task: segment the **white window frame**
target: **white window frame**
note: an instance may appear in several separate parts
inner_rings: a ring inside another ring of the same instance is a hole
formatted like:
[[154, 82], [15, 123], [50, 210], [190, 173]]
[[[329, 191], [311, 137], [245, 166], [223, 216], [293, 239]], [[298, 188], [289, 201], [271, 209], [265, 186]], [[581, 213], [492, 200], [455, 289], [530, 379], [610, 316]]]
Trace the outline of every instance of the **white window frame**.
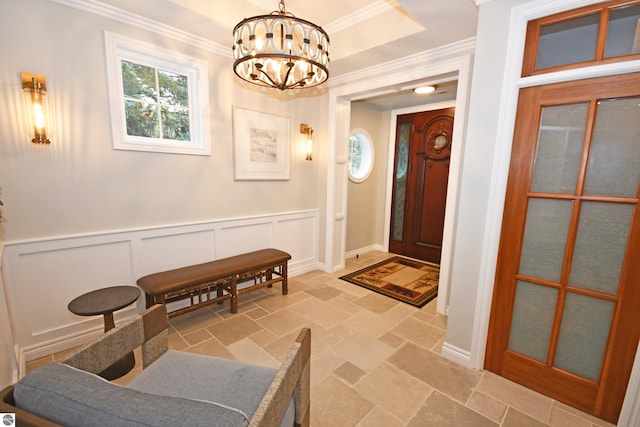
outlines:
[[[209, 117], [208, 65], [206, 61], [177, 52], [164, 49], [116, 34], [105, 31], [105, 48], [112, 127], [113, 149], [210, 156], [211, 152]], [[121, 66], [123, 60], [186, 76], [188, 82], [190, 141], [177, 141], [165, 139], [127, 135], [123, 84]]]
[[364, 138], [364, 141], [360, 140], [360, 142], [366, 147], [362, 150], [361, 169], [367, 169], [364, 174], [357, 176], [352, 175], [351, 166], [351, 149], [348, 150], [348, 175], [350, 180], [355, 183], [361, 183], [367, 179], [372, 172], [374, 161], [374, 150], [372, 138], [366, 130], [358, 128], [351, 131], [349, 140], [349, 144], [352, 137], [359, 138], [355, 135], [361, 134]]

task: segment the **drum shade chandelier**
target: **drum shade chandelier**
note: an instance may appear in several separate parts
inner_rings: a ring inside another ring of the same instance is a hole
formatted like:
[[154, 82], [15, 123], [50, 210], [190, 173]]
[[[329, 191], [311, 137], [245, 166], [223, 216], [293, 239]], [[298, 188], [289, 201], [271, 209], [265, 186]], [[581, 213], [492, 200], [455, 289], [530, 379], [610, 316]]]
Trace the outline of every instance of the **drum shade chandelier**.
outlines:
[[277, 88], [281, 90], [312, 87], [322, 84], [328, 79], [329, 48], [329, 37], [321, 27], [286, 12], [284, 0], [279, 1], [279, 11], [274, 11], [270, 14], [246, 18], [236, 25], [233, 31], [234, 40], [233, 49], [235, 74], [244, 80], [257, 85]]

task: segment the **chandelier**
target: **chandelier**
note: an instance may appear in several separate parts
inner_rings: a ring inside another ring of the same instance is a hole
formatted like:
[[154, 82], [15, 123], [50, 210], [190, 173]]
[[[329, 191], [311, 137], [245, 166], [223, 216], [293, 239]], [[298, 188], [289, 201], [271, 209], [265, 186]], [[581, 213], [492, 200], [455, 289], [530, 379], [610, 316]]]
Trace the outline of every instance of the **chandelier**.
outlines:
[[328, 80], [329, 46], [329, 37], [321, 27], [302, 19], [296, 18], [293, 14], [286, 12], [284, 0], [279, 1], [279, 11], [274, 11], [270, 14], [246, 18], [236, 25], [233, 31], [234, 41], [233, 49], [235, 74], [244, 80], [257, 85], [277, 88], [281, 90], [316, 86]]

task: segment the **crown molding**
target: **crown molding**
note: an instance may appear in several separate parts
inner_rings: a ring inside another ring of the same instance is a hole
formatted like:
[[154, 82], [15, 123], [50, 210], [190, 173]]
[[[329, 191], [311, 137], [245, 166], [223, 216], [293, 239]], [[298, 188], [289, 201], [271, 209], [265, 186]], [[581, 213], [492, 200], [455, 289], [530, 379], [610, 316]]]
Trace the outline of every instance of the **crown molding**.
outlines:
[[366, 7], [355, 11], [346, 15], [339, 19], [330, 23], [323, 27], [328, 34], [336, 33], [368, 19], [386, 12], [392, 10], [393, 6], [389, 5], [385, 0], [379, 0]]
[[411, 55], [406, 57], [391, 61], [353, 72], [341, 75], [329, 80], [330, 86], [335, 87], [361, 80], [378, 76], [397, 71], [399, 69], [407, 69], [418, 64], [429, 63], [442, 58], [457, 56], [464, 54], [468, 54], [475, 50], [476, 38], [472, 37], [464, 40]]
[[232, 57], [231, 49], [206, 39], [175, 28], [124, 10], [119, 8], [104, 4], [96, 0], [49, 0], [49, 1], [104, 17], [132, 26], [151, 32], [159, 34], [204, 50], [212, 52], [218, 55], [230, 58]]

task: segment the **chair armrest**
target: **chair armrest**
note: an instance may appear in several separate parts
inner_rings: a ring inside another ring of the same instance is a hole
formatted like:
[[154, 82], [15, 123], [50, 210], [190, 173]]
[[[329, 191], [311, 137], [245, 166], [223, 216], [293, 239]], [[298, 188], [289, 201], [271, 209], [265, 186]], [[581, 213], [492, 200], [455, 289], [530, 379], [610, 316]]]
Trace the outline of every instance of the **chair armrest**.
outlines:
[[83, 346], [78, 350], [64, 358], [60, 362], [91, 373], [98, 374], [136, 348], [142, 345], [143, 357], [143, 368], [149, 365], [168, 349], [168, 326], [166, 308], [162, 305], [154, 305], [141, 314], [137, 315], [101, 336], [96, 340]]
[[310, 422], [310, 365], [311, 343], [311, 330], [303, 327], [294, 344], [250, 421], [249, 427], [257, 427], [278, 426], [293, 395], [295, 408], [295, 426], [308, 427]]

